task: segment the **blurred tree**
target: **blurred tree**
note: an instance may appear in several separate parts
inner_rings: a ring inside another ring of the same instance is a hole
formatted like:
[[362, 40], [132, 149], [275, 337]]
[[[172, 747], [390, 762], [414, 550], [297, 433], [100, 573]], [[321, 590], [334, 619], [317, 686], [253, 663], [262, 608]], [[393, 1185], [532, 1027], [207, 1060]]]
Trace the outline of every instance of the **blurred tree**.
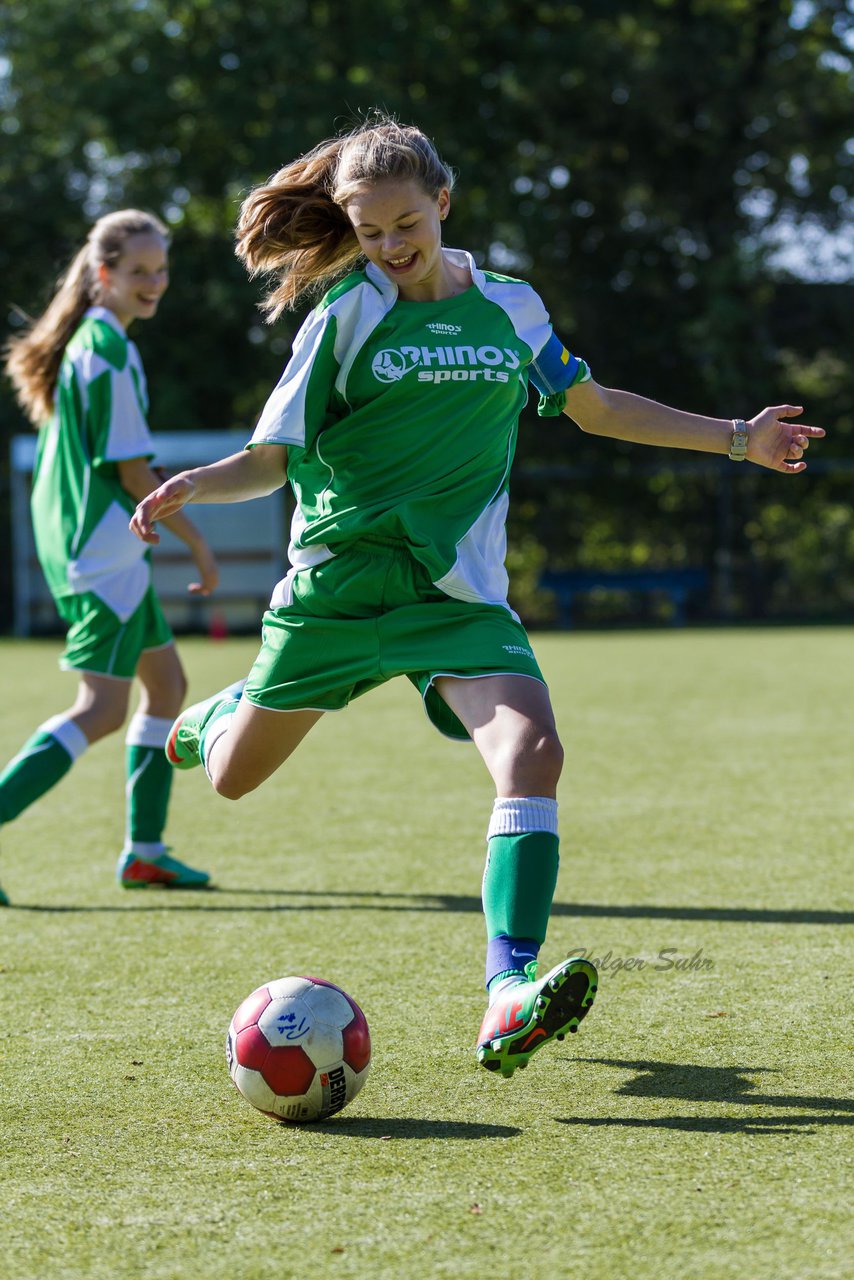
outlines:
[[[319, 0], [124, 0], [19, 0], [4, 10], [0, 30], [0, 219], [4, 311], [14, 327], [13, 304], [35, 313], [96, 215], [132, 203], [161, 212], [174, 229], [173, 282], [156, 323], [134, 333], [149, 368], [155, 427], [250, 427], [283, 363], [299, 316], [270, 330], [257, 313], [258, 286], [247, 282], [231, 251], [231, 232], [242, 193], [291, 157], [378, 105], [423, 125], [461, 175], [450, 240], [471, 248], [482, 263], [532, 280], [546, 299], [558, 331], [590, 361], [599, 380], [705, 413], [750, 414], [767, 402], [808, 397], [810, 419], [835, 429], [820, 457], [846, 453], [851, 433], [852, 376], [847, 358], [854, 326], [850, 291], [787, 285], [775, 251], [807, 276], [814, 272], [805, 234], [850, 227], [854, 142], [851, 138], [852, 15], [844, 0], [644, 0], [633, 4], [539, 0], [450, 0], [438, 10], [394, 0], [375, 6]], [[702, 564], [717, 571], [722, 608], [789, 610], [804, 596], [787, 570], [796, 547], [774, 547], [775, 509], [783, 502], [797, 528], [833, 479], [819, 474], [784, 489], [781, 478], [594, 440], [527, 411], [523, 428], [513, 532], [519, 546], [544, 545], [553, 564]], [[5, 385], [0, 396], [0, 427], [5, 435], [24, 426]], [[849, 540], [838, 539], [832, 565], [851, 571]], [[782, 309], [795, 305], [802, 323], [788, 326]]]

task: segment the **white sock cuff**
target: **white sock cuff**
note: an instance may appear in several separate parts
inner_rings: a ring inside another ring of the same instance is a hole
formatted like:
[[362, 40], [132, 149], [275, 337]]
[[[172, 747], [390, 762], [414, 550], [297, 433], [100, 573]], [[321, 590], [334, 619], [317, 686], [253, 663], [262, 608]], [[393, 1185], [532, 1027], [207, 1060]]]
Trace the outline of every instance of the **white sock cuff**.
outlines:
[[131, 852], [145, 860], [151, 861], [156, 859], [166, 852], [167, 846], [161, 842], [150, 842], [128, 841], [124, 845], [123, 853]]
[[496, 798], [487, 834], [487, 839], [497, 835], [519, 835], [534, 832], [546, 832], [558, 835], [558, 808], [557, 801], [547, 797], [534, 796], [521, 798]]
[[133, 716], [128, 725], [125, 740], [126, 745], [159, 748], [165, 747], [172, 726], [173, 720], [137, 712]]
[[65, 749], [73, 762], [77, 760], [89, 746], [88, 740], [80, 727], [66, 716], [60, 713], [41, 724], [36, 731], [50, 735]]
[[202, 762], [208, 777], [212, 782], [208, 761], [213, 747], [230, 727], [236, 710], [236, 706], [234, 711], [224, 713], [216, 718], [204, 734], [204, 749], [201, 754]]

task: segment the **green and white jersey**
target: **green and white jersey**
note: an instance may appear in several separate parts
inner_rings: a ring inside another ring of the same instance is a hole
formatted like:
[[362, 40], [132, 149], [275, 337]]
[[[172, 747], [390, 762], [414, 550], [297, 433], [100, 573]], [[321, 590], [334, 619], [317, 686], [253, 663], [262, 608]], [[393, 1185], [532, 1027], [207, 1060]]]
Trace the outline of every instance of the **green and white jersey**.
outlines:
[[40, 428], [34, 472], [31, 505], [37, 553], [50, 589], [55, 599], [93, 591], [125, 622], [142, 600], [151, 579], [146, 547], [127, 528], [135, 502], [119, 483], [116, 463], [135, 457], [153, 457], [154, 449], [146, 418], [148, 404], [145, 378], [137, 347], [128, 338], [116, 317], [107, 308], [90, 307], [66, 348], [59, 373], [53, 417]]
[[[569, 354], [554, 334], [543, 303], [529, 284], [477, 269], [469, 254], [445, 249], [451, 260], [470, 269], [474, 285], [459, 295], [436, 303], [399, 300], [396, 284], [372, 264], [346, 278], [326, 296], [297, 333], [290, 362], [265, 407], [249, 445], [276, 443], [288, 446], [288, 476], [297, 500], [288, 555], [295, 569], [321, 563], [367, 533], [405, 540], [439, 589], [460, 600], [506, 604], [508, 581], [504, 566], [509, 473], [515, 449], [519, 416], [527, 398], [529, 376], [546, 396], [591, 376], [585, 364]], [[282, 583], [271, 601], [275, 607], [284, 588]]]

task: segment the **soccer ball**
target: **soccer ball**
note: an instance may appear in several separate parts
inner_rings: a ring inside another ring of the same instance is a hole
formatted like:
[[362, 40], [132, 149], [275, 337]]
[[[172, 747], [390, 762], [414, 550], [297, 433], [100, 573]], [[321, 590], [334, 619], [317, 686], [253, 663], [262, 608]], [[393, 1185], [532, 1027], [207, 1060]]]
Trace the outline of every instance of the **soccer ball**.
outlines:
[[226, 1058], [231, 1078], [240, 1093], [252, 1105], [271, 1117], [295, 1123], [323, 1120], [341, 1110], [357, 1095], [366, 1078], [372, 1053], [367, 1022], [359, 1006], [338, 986], [318, 978], [291, 976], [271, 981], [253, 991], [239, 1006], [230, 1023], [226, 1044]]

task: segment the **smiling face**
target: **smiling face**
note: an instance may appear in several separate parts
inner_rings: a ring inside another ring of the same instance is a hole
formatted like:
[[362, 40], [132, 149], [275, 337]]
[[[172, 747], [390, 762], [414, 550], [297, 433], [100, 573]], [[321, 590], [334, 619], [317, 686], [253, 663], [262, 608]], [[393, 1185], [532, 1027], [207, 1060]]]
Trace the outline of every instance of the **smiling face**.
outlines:
[[346, 210], [364, 255], [397, 284], [400, 298], [411, 301], [439, 300], [459, 290], [444, 261], [441, 245], [441, 223], [450, 208], [450, 193], [443, 187], [436, 198], [428, 194], [417, 181], [387, 179], [362, 187], [347, 201]]
[[98, 302], [113, 312], [125, 329], [135, 319], [150, 319], [156, 312], [159, 302], [169, 283], [167, 248], [165, 240], [159, 234], [146, 232], [129, 236], [116, 263], [112, 265], [101, 264], [98, 269]]

